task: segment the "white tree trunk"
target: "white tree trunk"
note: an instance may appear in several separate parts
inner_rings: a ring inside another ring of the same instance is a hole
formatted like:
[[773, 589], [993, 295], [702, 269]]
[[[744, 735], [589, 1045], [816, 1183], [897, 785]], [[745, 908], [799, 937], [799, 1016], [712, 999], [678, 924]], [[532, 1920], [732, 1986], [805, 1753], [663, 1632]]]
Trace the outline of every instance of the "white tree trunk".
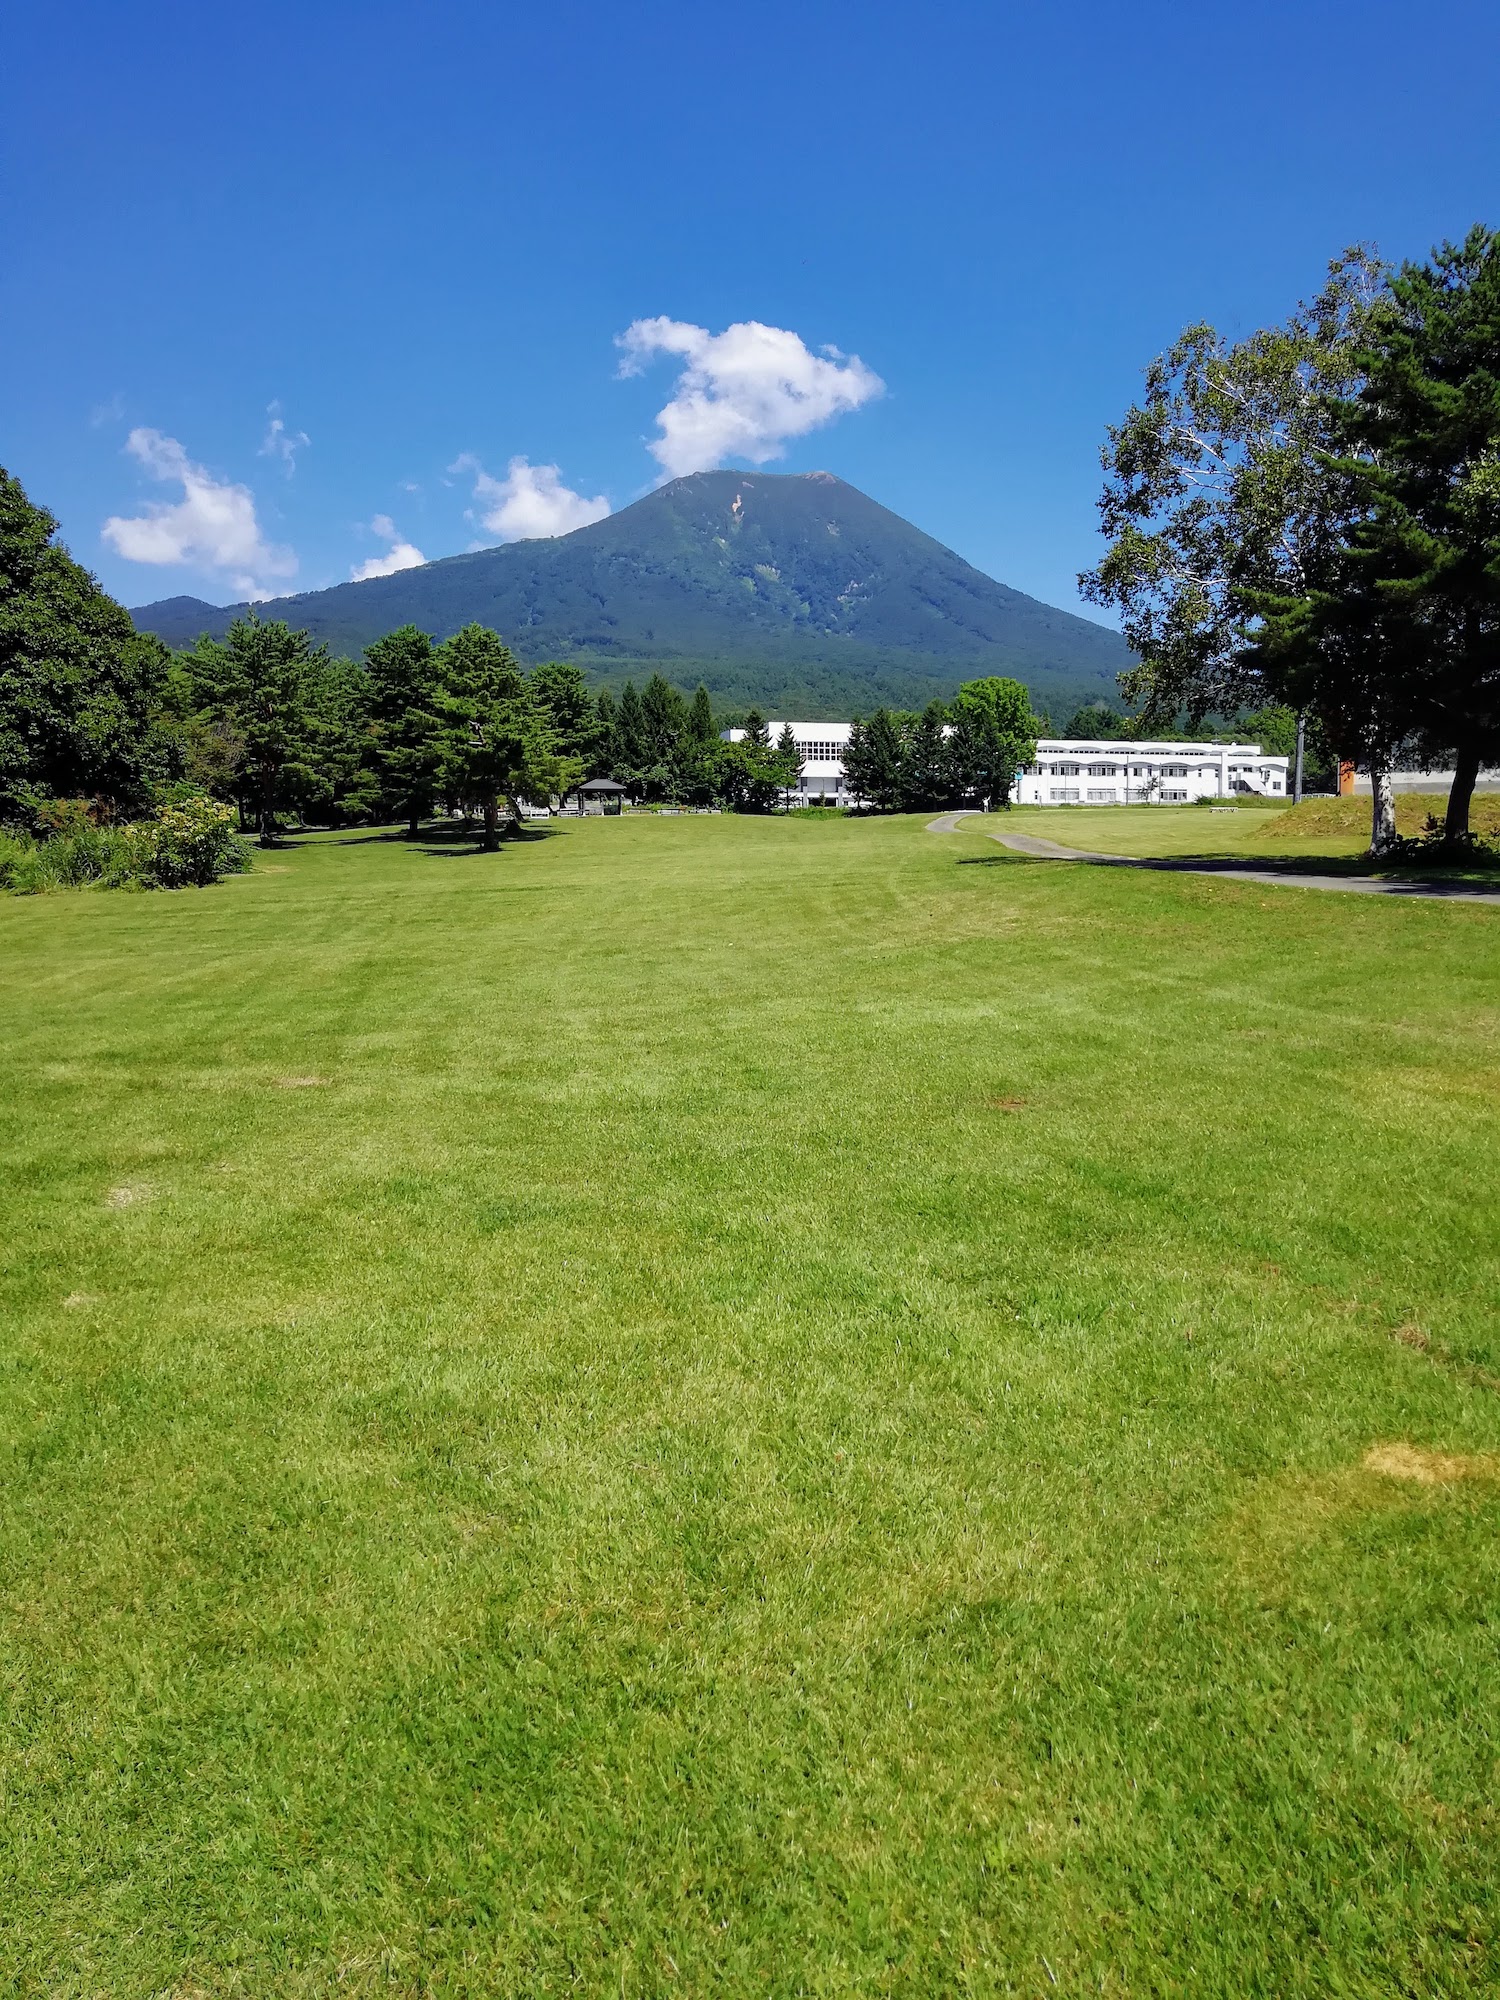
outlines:
[[1372, 828], [1370, 853], [1377, 856], [1389, 852], [1397, 838], [1393, 789], [1389, 769], [1382, 761], [1371, 766], [1372, 794]]

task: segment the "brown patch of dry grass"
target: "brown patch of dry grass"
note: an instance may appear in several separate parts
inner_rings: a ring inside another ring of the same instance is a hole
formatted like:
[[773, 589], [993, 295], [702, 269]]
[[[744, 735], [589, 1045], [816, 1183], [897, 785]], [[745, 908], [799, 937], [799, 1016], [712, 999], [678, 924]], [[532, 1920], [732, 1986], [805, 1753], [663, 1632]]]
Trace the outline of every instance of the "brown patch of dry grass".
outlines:
[[1490, 1454], [1442, 1454], [1399, 1441], [1371, 1447], [1362, 1460], [1363, 1468], [1384, 1478], [1402, 1480], [1424, 1485], [1438, 1485], [1473, 1479], [1490, 1480], [1500, 1478], [1500, 1458]]

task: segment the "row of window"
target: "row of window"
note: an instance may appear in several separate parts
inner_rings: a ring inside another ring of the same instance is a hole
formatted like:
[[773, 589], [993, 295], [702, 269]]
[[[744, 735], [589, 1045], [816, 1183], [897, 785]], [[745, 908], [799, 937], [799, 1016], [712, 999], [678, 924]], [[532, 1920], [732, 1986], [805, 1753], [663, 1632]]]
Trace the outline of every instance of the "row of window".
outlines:
[[[1037, 766], [1039, 774], [1061, 777], [1077, 777], [1081, 775], [1092, 777], [1117, 777], [1123, 775], [1139, 778], [1153, 775], [1155, 767], [1148, 765], [1095, 764], [1084, 767], [1077, 764], [1058, 764], [1050, 766]], [[1189, 775], [1189, 767], [1178, 765], [1161, 766], [1160, 776], [1169, 777], [1185, 777]], [[1211, 775], [1213, 767], [1204, 767], [1204, 775]]]
[[798, 742], [797, 747], [798, 756], [805, 760], [832, 761], [841, 761], [846, 746], [836, 744], [819, 742]]

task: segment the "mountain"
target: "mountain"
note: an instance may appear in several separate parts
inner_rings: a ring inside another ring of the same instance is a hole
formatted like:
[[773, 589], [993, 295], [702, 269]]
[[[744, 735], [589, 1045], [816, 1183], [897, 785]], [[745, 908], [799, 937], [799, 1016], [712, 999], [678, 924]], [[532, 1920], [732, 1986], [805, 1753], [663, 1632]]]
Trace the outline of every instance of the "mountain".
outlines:
[[[472, 619], [498, 630], [524, 661], [571, 658], [608, 685], [658, 669], [683, 686], [703, 679], [718, 702], [817, 718], [869, 711], [881, 701], [912, 708], [979, 675], [1005, 672], [1023, 680], [1058, 720], [1085, 701], [1117, 698], [1116, 675], [1131, 663], [1119, 634], [998, 583], [856, 489], [826, 472], [790, 475], [720, 471], [680, 478], [607, 518], [559, 538], [527, 541], [444, 559], [385, 577], [280, 599], [257, 607], [263, 617], [283, 618], [339, 651], [354, 654], [379, 634], [409, 621], [442, 638]], [[205, 631], [220, 635], [240, 609], [175, 597], [134, 611], [135, 623], [180, 646]]]

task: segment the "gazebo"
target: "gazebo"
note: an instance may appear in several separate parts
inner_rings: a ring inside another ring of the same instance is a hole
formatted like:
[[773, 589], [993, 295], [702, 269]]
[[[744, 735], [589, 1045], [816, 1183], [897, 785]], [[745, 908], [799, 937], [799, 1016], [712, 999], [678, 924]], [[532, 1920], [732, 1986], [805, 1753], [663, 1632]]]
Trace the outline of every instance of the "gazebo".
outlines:
[[627, 787], [607, 778], [596, 778], [576, 787], [583, 813], [595, 812], [610, 815], [620, 815]]

